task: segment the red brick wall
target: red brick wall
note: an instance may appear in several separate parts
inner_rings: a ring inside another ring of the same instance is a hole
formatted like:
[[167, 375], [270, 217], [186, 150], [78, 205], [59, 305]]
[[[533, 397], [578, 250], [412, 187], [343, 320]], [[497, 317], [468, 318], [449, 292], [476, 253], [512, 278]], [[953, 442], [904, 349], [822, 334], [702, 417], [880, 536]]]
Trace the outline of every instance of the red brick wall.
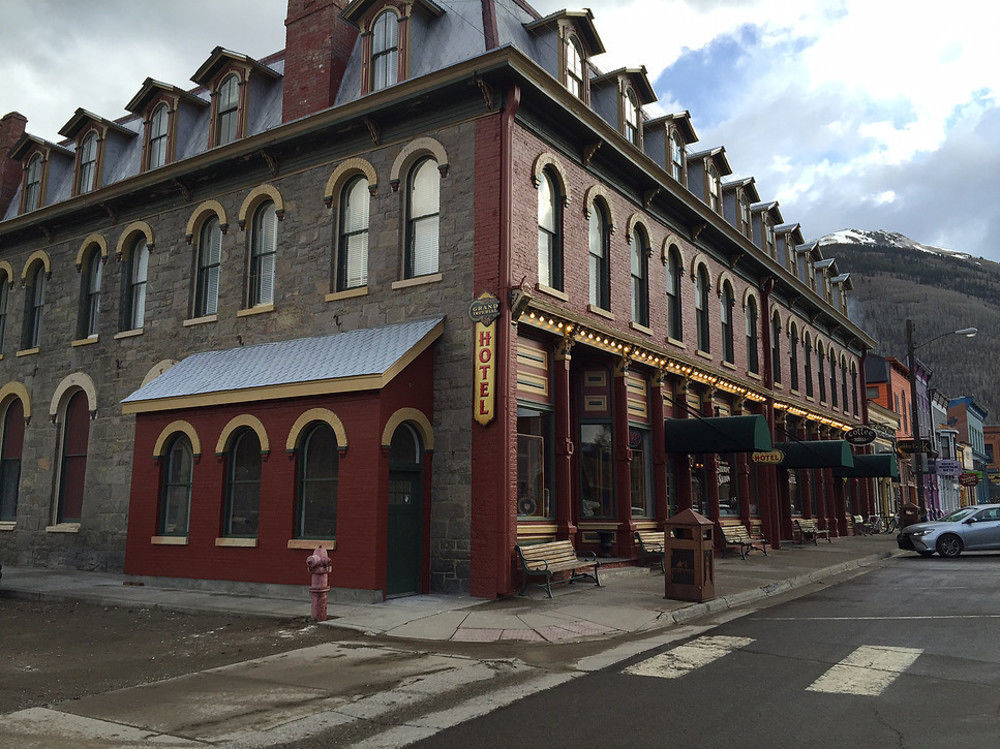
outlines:
[[[331, 409], [342, 420], [348, 439], [347, 453], [340, 457], [337, 505], [337, 547], [329, 552], [334, 564], [330, 582], [333, 587], [382, 590], [385, 583], [388, 461], [381, 448], [381, 435], [387, 419], [400, 407], [415, 407], [433, 419], [432, 385], [433, 373], [432, 353], [428, 350], [381, 391], [238, 404], [139, 415], [136, 420], [134, 458], [125, 563], [126, 574], [309, 585], [304, 561], [310, 552], [286, 547], [293, 534], [297, 461], [285, 453], [285, 443], [293, 423], [306, 410], [319, 407]], [[252, 414], [264, 423], [270, 443], [270, 454], [262, 464], [258, 545], [253, 548], [217, 547], [214, 540], [220, 536], [224, 501], [225, 463], [215, 456], [216, 443], [226, 423], [239, 414]], [[155, 441], [166, 425], [179, 418], [187, 421], [195, 428], [201, 443], [202, 455], [194, 470], [187, 546], [153, 545], [149, 538], [156, 535], [161, 467], [152, 457]], [[425, 472], [423, 586], [428, 589], [428, 522], [432, 501], [429, 464]]]
[[11, 112], [0, 118], [0, 218], [4, 214], [21, 181], [23, 172], [21, 162], [10, 159], [9, 154], [13, 147], [24, 132], [27, 121], [24, 116], [16, 112]]
[[286, 46], [283, 88], [283, 122], [294, 120], [332, 106], [357, 36], [357, 30], [339, 15], [346, 4], [345, 0], [289, 0], [286, 21]]

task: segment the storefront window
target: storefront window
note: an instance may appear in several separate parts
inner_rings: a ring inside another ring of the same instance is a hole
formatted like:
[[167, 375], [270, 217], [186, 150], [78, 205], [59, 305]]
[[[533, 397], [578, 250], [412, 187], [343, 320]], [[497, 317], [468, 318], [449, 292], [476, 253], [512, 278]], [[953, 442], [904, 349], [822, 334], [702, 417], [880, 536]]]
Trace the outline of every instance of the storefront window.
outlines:
[[802, 510], [801, 487], [799, 480], [797, 469], [788, 469], [788, 478], [789, 494], [791, 509], [792, 516], [802, 516]]
[[737, 469], [737, 456], [733, 454], [717, 455], [717, 471], [719, 491], [719, 511], [720, 517], [738, 517], [740, 513], [739, 508]]
[[581, 426], [580, 449], [581, 487], [581, 506], [580, 513], [582, 518], [615, 518], [612, 464], [612, 429], [610, 424], [585, 424]]
[[749, 507], [750, 517], [759, 518], [759, 473], [758, 464], [751, 461], [750, 466], [749, 485]]
[[692, 508], [697, 512], [707, 517], [708, 513], [707, 484], [707, 456], [698, 454], [691, 457], [691, 477], [692, 499]]
[[517, 421], [517, 497], [518, 518], [526, 520], [552, 517], [551, 484], [553, 477], [553, 441], [552, 434], [553, 422], [552, 413], [531, 408], [519, 407]]
[[653, 517], [655, 513], [653, 506], [653, 499], [651, 475], [651, 456], [650, 431], [636, 428], [629, 428], [630, 447], [632, 451], [631, 472], [631, 511], [633, 517]]

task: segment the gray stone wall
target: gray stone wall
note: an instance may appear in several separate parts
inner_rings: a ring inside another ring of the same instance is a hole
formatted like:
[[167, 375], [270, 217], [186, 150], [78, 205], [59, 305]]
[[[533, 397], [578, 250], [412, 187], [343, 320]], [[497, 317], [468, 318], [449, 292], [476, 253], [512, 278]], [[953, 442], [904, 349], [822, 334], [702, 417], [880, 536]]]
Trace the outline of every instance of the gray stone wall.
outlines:
[[[17, 358], [25, 293], [17, 282], [11, 290], [0, 372], [0, 384], [21, 381], [31, 393], [33, 415], [25, 437], [15, 529], [0, 532], [0, 563], [114, 570], [122, 569], [131, 475], [134, 417], [122, 415], [119, 401], [139, 387], [149, 370], [164, 359], [179, 360], [195, 352], [377, 326], [417, 317], [446, 314], [445, 332], [435, 346], [435, 442], [431, 539], [431, 578], [434, 591], [457, 591], [469, 588], [469, 528], [471, 345], [465, 313], [473, 294], [473, 178], [475, 123], [470, 121], [423, 134], [437, 138], [448, 153], [450, 168], [441, 181], [440, 282], [392, 290], [392, 282], [400, 279], [403, 241], [405, 178], [396, 193], [390, 186], [390, 167], [410, 138], [351, 153], [323, 152], [323, 162], [282, 165], [276, 178], [263, 169], [243, 179], [221, 171], [215, 184], [198, 189], [188, 202], [178, 192], [140, 214], [100, 220], [57, 232], [55, 243], [27, 242], [0, 249], [0, 258], [10, 262], [17, 278], [30, 253], [43, 248], [53, 260], [39, 354]], [[369, 160], [378, 173], [378, 189], [370, 204], [368, 295], [332, 302], [323, 301], [330, 288], [336, 209], [324, 206], [323, 191], [331, 172], [341, 162], [356, 155]], [[92, 421], [83, 513], [78, 533], [47, 533], [56, 505], [61, 411], [54, 424], [48, 416], [54, 391], [66, 376], [77, 371], [90, 376], [97, 390], [97, 411]], [[280, 224], [274, 312], [237, 318], [244, 303], [249, 229], [241, 232], [236, 220], [243, 200], [255, 186], [267, 182], [281, 191], [287, 213]], [[185, 226], [200, 201], [218, 199], [227, 213], [230, 228], [224, 238], [217, 322], [185, 327], [182, 322], [190, 316], [194, 249], [185, 242]], [[142, 334], [118, 340], [122, 265], [113, 251], [125, 227], [137, 218], [150, 223], [156, 244], [150, 255], [145, 324]], [[110, 245], [102, 288], [99, 342], [74, 348], [80, 292], [80, 276], [73, 262], [84, 239], [98, 231]]]

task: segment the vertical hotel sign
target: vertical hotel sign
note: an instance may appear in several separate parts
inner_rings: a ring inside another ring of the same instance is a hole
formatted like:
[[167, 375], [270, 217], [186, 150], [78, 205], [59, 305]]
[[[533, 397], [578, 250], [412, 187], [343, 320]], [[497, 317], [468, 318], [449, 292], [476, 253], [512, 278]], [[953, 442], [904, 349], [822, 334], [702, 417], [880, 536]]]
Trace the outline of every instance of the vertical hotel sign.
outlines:
[[475, 368], [474, 385], [474, 417], [476, 422], [484, 426], [488, 425], [495, 417], [496, 399], [495, 387], [496, 373], [496, 328], [495, 321], [500, 313], [500, 301], [489, 292], [485, 292], [470, 304], [469, 312], [470, 318], [475, 322], [474, 363]]

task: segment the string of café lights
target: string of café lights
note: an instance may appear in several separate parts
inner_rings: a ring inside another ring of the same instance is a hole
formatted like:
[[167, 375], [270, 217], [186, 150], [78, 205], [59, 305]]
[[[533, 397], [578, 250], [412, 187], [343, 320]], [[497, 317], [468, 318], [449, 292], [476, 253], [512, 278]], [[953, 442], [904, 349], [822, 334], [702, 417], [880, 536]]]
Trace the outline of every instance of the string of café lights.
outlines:
[[[628, 357], [634, 361], [707, 385], [758, 403], [766, 402], [767, 397], [745, 386], [729, 381], [724, 378], [630, 342], [617, 339], [612, 335], [566, 320], [562, 320], [548, 312], [543, 313], [531, 310], [520, 320], [538, 328], [550, 330], [571, 337], [575, 341], [616, 354]], [[850, 425], [809, 411], [798, 406], [774, 399], [773, 407], [796, 417], [804, 417], [815, 422], [844, 431], [851, 429]]]

